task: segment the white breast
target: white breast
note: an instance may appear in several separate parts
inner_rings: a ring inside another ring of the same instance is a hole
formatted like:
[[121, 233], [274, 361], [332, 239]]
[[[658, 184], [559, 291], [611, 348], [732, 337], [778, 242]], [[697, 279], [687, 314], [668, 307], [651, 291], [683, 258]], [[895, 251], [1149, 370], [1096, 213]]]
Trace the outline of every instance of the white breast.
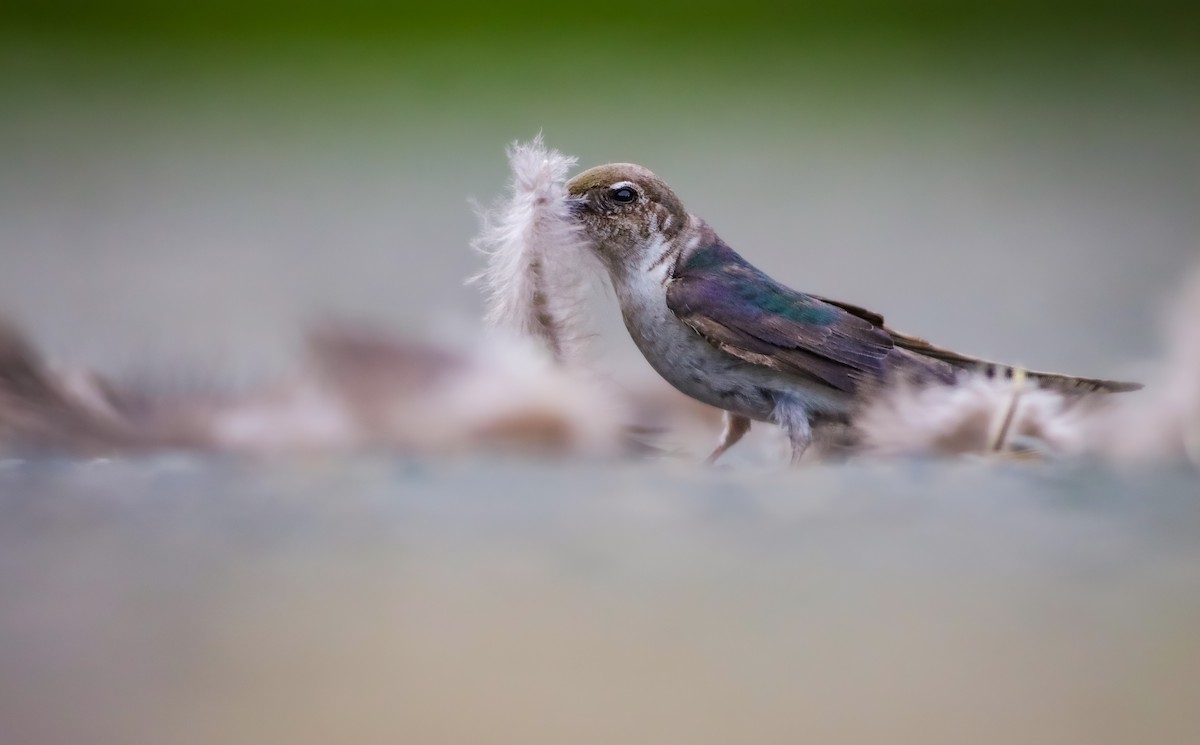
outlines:
[[[666, 304], [666, 287], [672, 268], [670, 261], [656, 267], [644, 266], [613, 280], [625, 324], [632, 338], [651, 366], [667, 381], [686, 394], [711, 405], [760, 420], [769, 420], [774, 404], [762, 386], [778, 386], [774, 372], [748, 364], [717, 349], [676, 317]], [[646, 252], [656, 258], [660, 250]]]
[[761, 421], [770, 421], [775, 404], [775, 393], [786, 393], [794, 399], [804, 402], [809, 410], [839, 412], [846, 407], [845, 397], [835, 390], [758, 365], [748, 363], [720, 350], [683, 322], [666, 305], [667, 284], [673, 270], [673, 260], [653, 266], [664, 247], [654, 246], [643, 254], [650, 258], [634, 270], [612, 278], [624, 321], [632, 338], [651, 366], [665, 379], [682, 392], [705, 403]]

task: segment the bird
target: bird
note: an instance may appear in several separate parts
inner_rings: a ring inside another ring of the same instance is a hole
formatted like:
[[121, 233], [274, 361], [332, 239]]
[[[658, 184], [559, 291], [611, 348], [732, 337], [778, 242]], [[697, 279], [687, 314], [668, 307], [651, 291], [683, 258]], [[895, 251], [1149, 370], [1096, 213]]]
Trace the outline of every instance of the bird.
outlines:
[[[870, 393], [899, 379], [952, 384], [964, 370], [982, 371], [988, 375], [1010, 375], [1014, 368], [945, 349], [888, 327], [882, 315], [859, 306], [792, 289], [768, 276], [732, 249], [702, 218], [690, 213], [669, 185], [644, 166], [614, 162], [585, 170], [566, 182], [566, 200], [577, 229], [609, 275], [629, 335], [653, 369], [680, 392], [723, 411], [723, 428], [717, 445], [707, 459], [711, 464], [741, 439], [755, 421], [777, 424], [789, 437], [791, 462], [798, 462], [814, 441], [814, 433], [851, 431], [853, 415]], [[1124, 392], [1140, 389], [1140, 384], [1029, 371], [1024, 376], [1044, 388], [1071, 394]]]

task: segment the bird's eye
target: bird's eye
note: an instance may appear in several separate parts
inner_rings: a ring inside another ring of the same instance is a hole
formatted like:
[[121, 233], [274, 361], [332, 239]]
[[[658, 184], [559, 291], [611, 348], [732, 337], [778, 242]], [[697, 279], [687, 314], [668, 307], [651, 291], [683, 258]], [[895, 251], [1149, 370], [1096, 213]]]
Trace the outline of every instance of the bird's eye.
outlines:
[[623, 204], [630, 204], [637, 200], [638, 195], [637, 191], [630, 187], [625, 186], [616, 188], [611, 191], [611, 196], [615, 202]]

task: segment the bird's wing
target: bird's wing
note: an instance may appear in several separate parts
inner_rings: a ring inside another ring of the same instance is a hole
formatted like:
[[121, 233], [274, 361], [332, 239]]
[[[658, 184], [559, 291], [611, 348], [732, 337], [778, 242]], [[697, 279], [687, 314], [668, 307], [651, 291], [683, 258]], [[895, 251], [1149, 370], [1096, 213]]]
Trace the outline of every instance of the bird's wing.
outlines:
[[879, 317], [859, 308], [857, 313], [783, 286], [750, 265], [721, 243], [700, 248], [678, 267], [667, 287], [667, 304], [674, 314], [715, 346], [740, 359], [823, 382], [843, 391], [852, 391], [863, 376], [879, 376], [885, 371], [884, 360], [895, 347], [889, 334], [864, 316]]
[[[740, 359], [825, 383], [848, 392], [865, 376], [883, 376], [889, 359], [919, 364], [918, 369], [944, 380], [953, 379], [953, 369], [977, 371], [989, 377], [1012, 377], [1013, 367], [946, 349], [886, 327], [883, 316], [859, 306], [791, 290], [760, 272], [718, 239], [699, 248], [678, 265], [667, 287], [667, 304], [674, 314], [715, 346]], [[1045, 387], [1066, 393], [1117, 392], [1134, 391], [1143, 387], [1137, 383], [1087, 378], [1025, 369], [1024, 374]]]
[[885, 321], [884, 316], [878, 313], [850, 303], [833, 299], [818, 295], [808, 294], [811, 298], [837, 307], [880, 328], [885, 326]]

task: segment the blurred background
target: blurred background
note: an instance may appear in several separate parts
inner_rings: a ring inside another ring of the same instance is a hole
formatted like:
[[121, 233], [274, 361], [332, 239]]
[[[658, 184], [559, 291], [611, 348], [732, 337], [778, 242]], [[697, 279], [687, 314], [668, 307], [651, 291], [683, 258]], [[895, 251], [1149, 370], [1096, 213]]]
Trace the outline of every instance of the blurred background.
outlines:
[[[870, 0], [833, 3], [494, 4], [464, 0], [436, 5], [376, 2], [207, 2], [8, 0], [0, 26], [0, 308], [19, 317], [56, 355], [112, 368], [160, 360], [267, 371], [288, 361], [301, 324], [326, 313], [372, 318], [418, 333], [458, 331], [478, 321], [479, 294], [462, 281], [482, 265], [467, 245], [477, 226], [468, 198], [490, 203], [507, 180], [504, 146], [543, 131], [549, 144], [590, 164], [635, 160], [657, 171], [736, 248], [789, 285], [882, 310], [897, 327], [976, 354], [1036, 367], [1112, 376], [1154, 347], [1152, 327], [1160, 298], [1200, 250], [1200, 34], [1190, 4], [1161, 2], [1014, 3]], [[621, 364], [641, 365], [609, 298], [596, 308], [605, 341]]]
[[[54, 358], [116, 372], [158, 366], [253, 377], [290, 369], [304, 324], [327, 315], [368, 318], [416, 335], [466, 339], [478, 324], [481, 300], [462, 280], [482, 267], [467, 245], [478, 226], [468, 199], [489, 203], [506, 183], [505, 145], [543, 131], [549, 144], [589, 164], [635, 160], [657, 171], [739, 251], [786, 284], [884, 311], [895, 326], [972, 354], [1043, 368], [1118, 378], [1155, 350], [1158, 309], [1200, 254], [1200, 12], [1169, 0], [743, 2], [555, 3], [209, 0], [205, 2], [6, 0], [0, 7], [0, 312], [17, 319]], [[7, 744], [350, 742], [921, 742], [1200, 742], [1200, 719], [1187, 696], [1199, 682], [1200, 519], [1194, 477], [1169, 473], [1117, 479], [1093, 470], [989, 471], [910, 465], [713, 474], [664, 468], [368, 461], [269, 468], [168, 459], [142, 463], [0, 465], [0, 740]], [[634, 375], [647, 374], [608, 297], [595, 306], [605, 366]]]

